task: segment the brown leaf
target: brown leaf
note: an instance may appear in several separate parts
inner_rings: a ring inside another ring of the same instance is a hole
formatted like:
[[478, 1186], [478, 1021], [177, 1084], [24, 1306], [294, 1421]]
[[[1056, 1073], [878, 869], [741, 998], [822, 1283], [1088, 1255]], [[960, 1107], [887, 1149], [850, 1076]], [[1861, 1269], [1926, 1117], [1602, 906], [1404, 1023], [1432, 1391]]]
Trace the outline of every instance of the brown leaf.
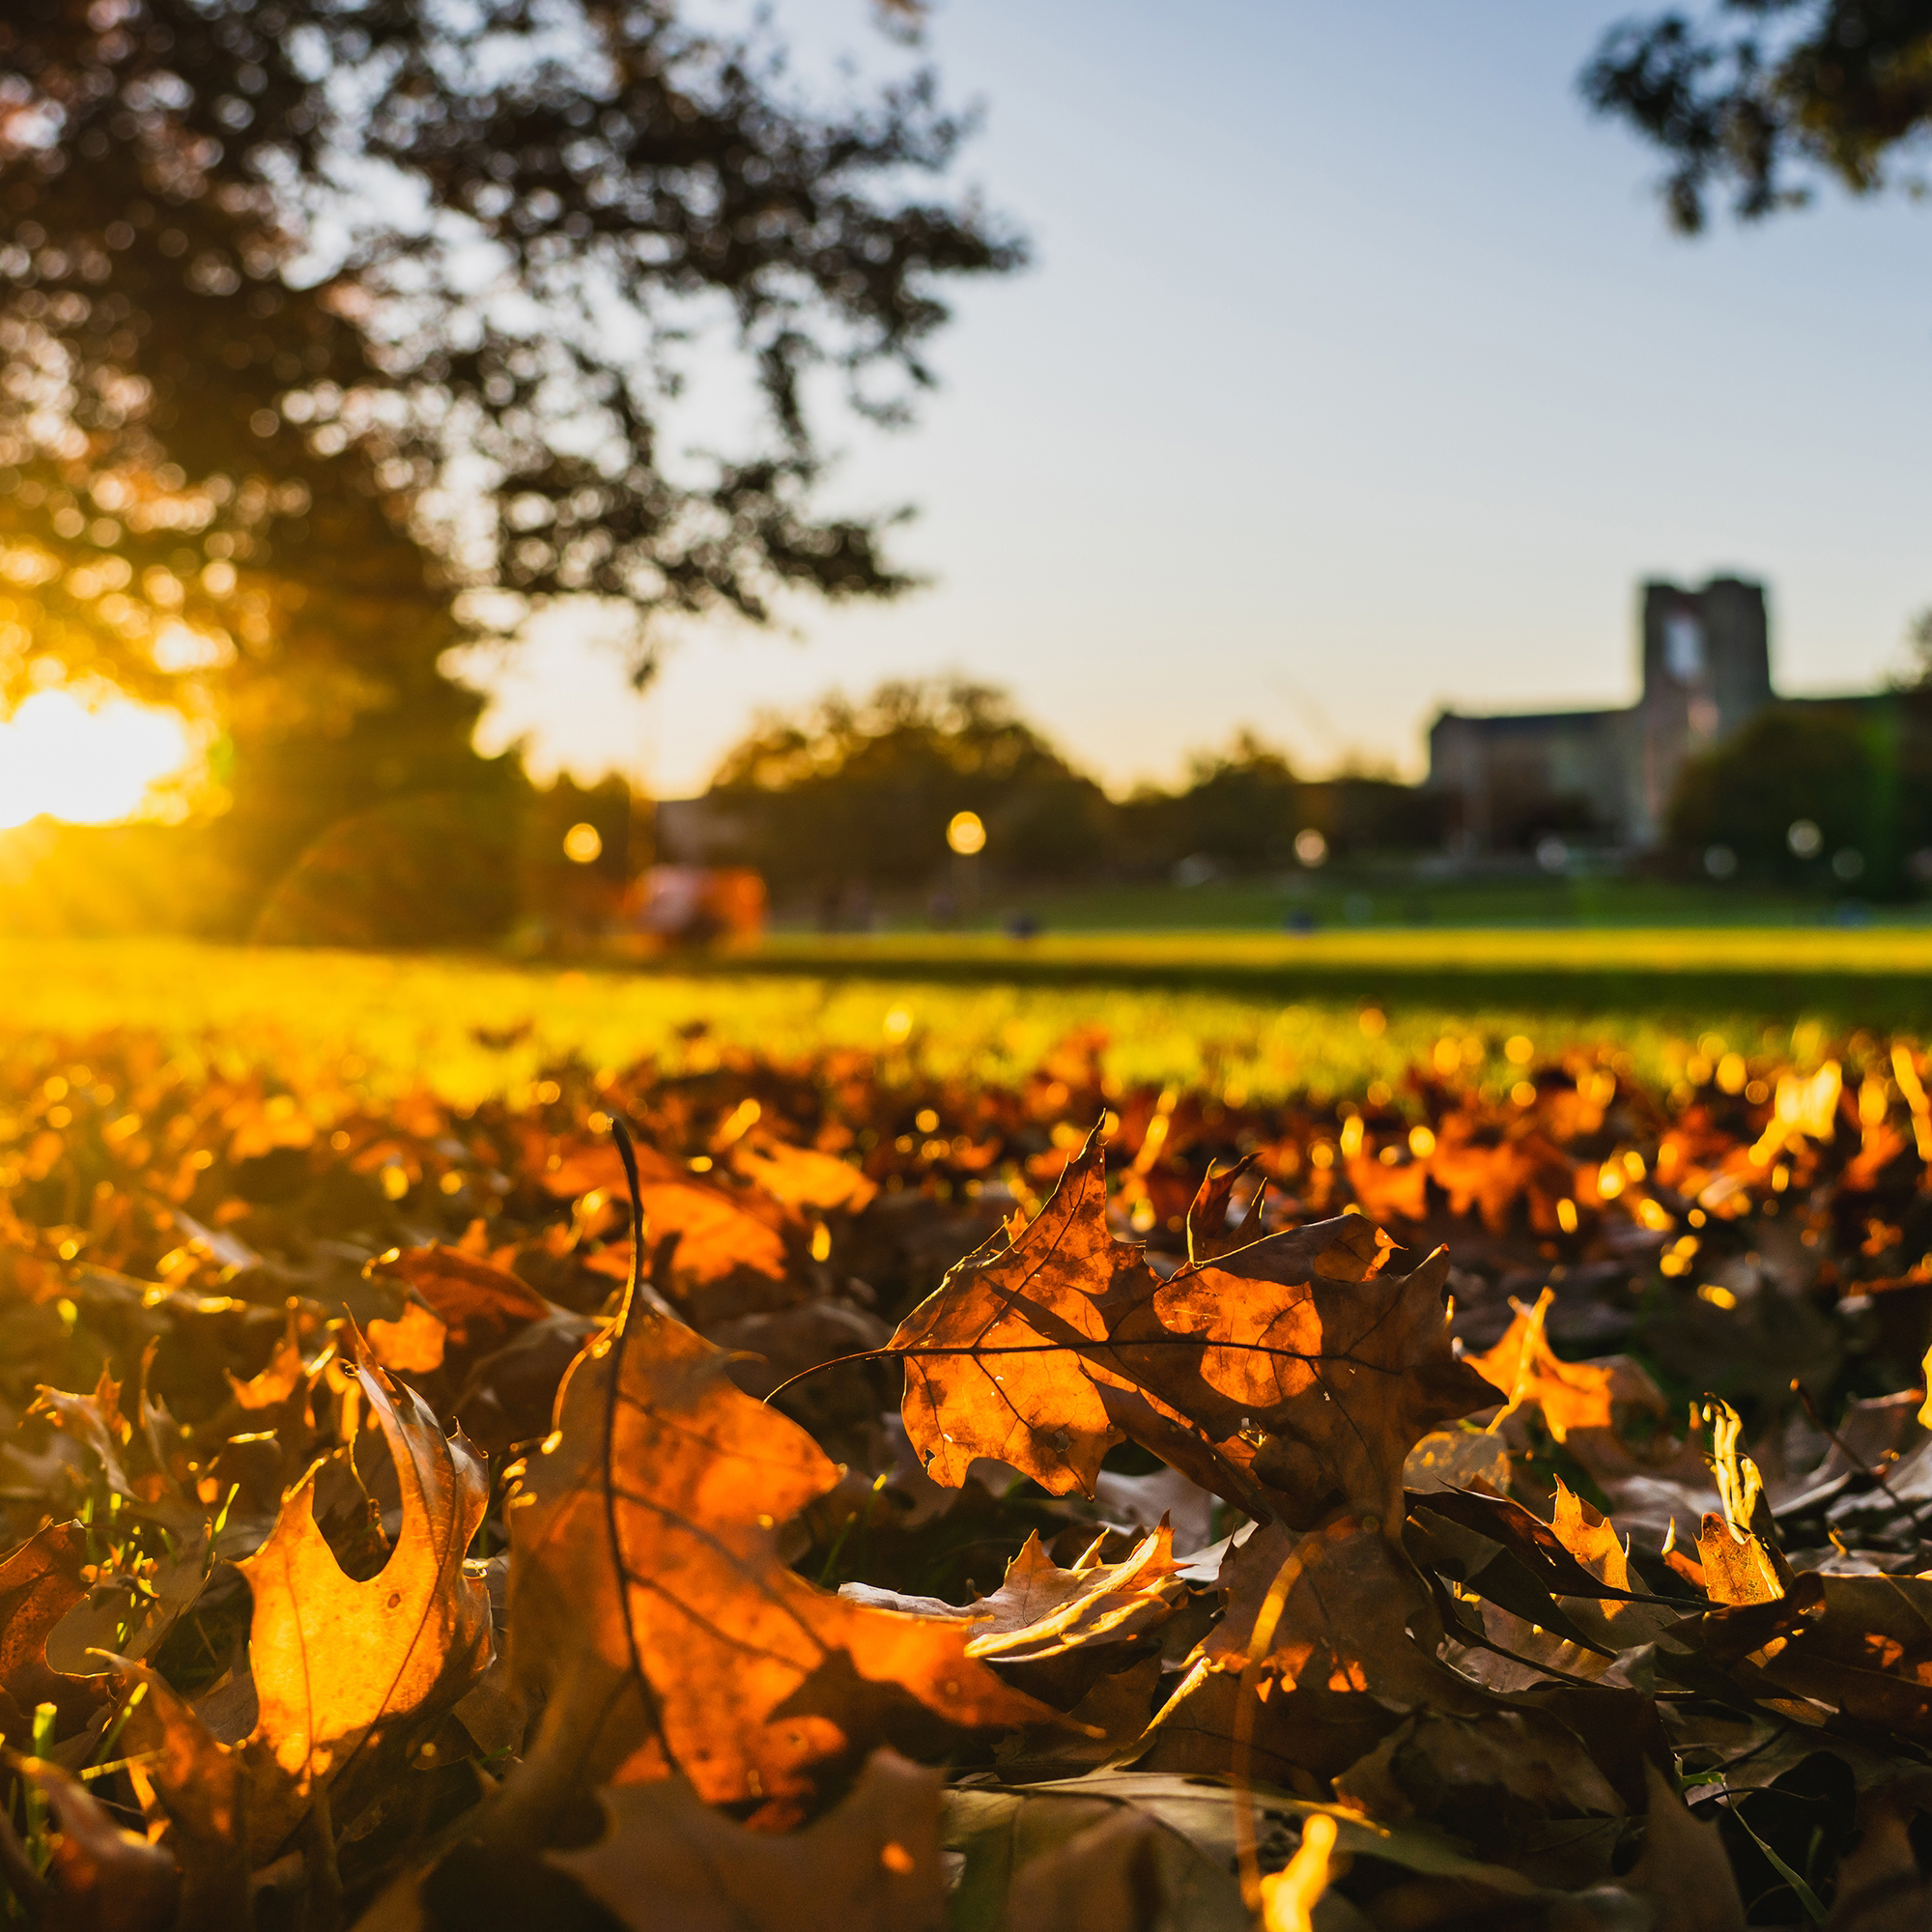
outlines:
[[278, 1406], [307, 1383], [308, 1376], [298, 1334], [296, 1311], [290, 1308], [284, 1333], [275, 1346], [267, 1366], [245, 1382], [230, 1374], [228, 1378], [235, 1403], [245, 1410], [259, 1410]]
[[249, 1846], [247, 1830], [249, 1778], [267, 1771], [278, 1784], [283, 1776], [264, 1754], [252, 1765], [214, 1739], [191, 1708], [159, 1676], [143, 1664], [132, 1664], [120, 1673], [119, 1687], [130, 1699], [121, 1735], [122, 1755], [142, 1760], [142, 1773], [170, 1827], [168, 1844], [182, 1871], [182, 1923], [203, 1932], [249, 1932], [248, 1875], [258, 1858], [265, 1859], [275, 1847]]
[[1259, 1152], [1251, 1152], [1217, 1172], [1210, 1171], [1205, 1178], [1187, 1210], [1185, 1222], [1188, 1261], [1197, 1264], [1246, 1244], [1259, 1232], [1259, 1216], [1265, 1184], [1257, 1188], [1238, 1226], [1231, 1231], [1226, 1224], [1236, 1184], [1260, 1159]]
[[1046, 1715], [966, 1656], [966, 1628], [861, 1606], [816, 1588], [786, 1567], [778, 1548], [778, 1525], [837, 1484], [839, 1473], [798, 1425], [740, 1393], [725, 1374], [728, 1356], [635, 1292], [621, 1317], [576, 1361], [559, 1393], [554, 1432], [522, 1475], [511, 1504], [510, 1645], [513, 1682], [549, 1699], [531, 1754], [506, 1792], [518, 1818], [537, 1817], [581, 1781], [630, 1783], [684, 1774], [707, 1804], [765, 1801], [769, 1819], [795, 1817], [819, 1767], [853, 1756], [911, 1719], [957, 1726], [1024, 1724]]
[[756, 1142], [741, 1141], [732, 1149], [731, 1165], [734, 1171], [787, 1207], [858, 1214], [877, 1196], [878, 1186], [859, 1168], [837, 1157], [761, 1135]]
[[1171, 1532], [1164, 1522], [1117, 1565], [1100, 1561], [1101, 1536], [1070, 1569], [1057, 1566], [1034, 1531], [1009, 1567], [1000, 1589], [964, 1608], [856, 1583], [841, 1587], [840, 1597], [874, 1606], [935, 1618], [955, 1619], [972, 1627], [966, 1655], [1008, 1663], [1040, 1661], [1077, 1648], [1136, 1638], [1165, 1622], [1185, 1592], [1173, 1560]]
[[[1160, 1710], [1142, 1765], [1149, 1770], [1226, 1773], [1233, 1767], [1244, 1671], [1255, 1665], [1262, 1696], [1248, 1707], [1253, 1740], [1252, 1776], [1290, 1785], [1297, 1773], [1329, 1778], [1366, 1754], [1413, 1709], [1477, 1714], [1491, 1705], [1485, 1693], [1434, 1656], [1442, 1634], [1427, 1586], [1396, 1545], [1347, 1518], [1297, 1538], [1277, 1526], [1256, 1530], [1222, 1574], [1229, 1590], [1228, 1613], [1195, 1650], [1181, 1690]], [[1290, 1581], [1264, 1653], [1256, 1654], [1257, 1634], [1270, 1592], [1286, 1575]]]
[[939, 1847], [940, 1776], [882, 1748], [873, 1753], [843, 1801], [804, 1829], [786, 1835], [750, 1831], [712, 1810], [685, 1779], [614, 1787], [598, 1794], [610, 1826], [604, 1838], [582, 1849], [546, 1855], [636, 1932], [810, 1932], [832, 1925], [843, 1932], [936, 1932], [945, 1922], [945, 1891]]
[[470, 1359], [496, 1351], [523, 1328], [551, 1315], [553, 1304], [515, 1275], [452, 1247], [436, 1243], [425, 1247], [389, 1251], [368, 1265], [372, 1277], [400, 1281], [412, 1289], [443, 1324], [451, 1350]]
[[25, 1864], [11, 1822], [0, 1818], [0, 1855], [16, 1892], [36, 1897], [41, 1905], [35, 1918], [40, 1932], [170, 1932], [175, 1923], [179, 1880], [173, 1858], [141, 1835], [121, 1829], [82, 1783], [57, 1765], [34, 1759], [13, 1759], [9, 1760], [44, 1794], [52, 1829], [45, 1878], [37, 1882]]
[[131, 1431], [121, 1410], [121, 1386], [104, 1367], [95, 1390], [84, 1396], [43, 1385], [37, 1386], [35, 1400], [27, 1412], [28, 1416], [44, 1415], [92, 1454], [111, 1491], [132, 1499], [138, 1494], [126, 1470], [123, 1453], [130, 1441]]
[[104, 1689], [99, 1677], [65, 1674], [49, 1665], [46, 1651], [48, 1635], [89, 1592], [80, 1571], [86, 1552], [86, 1534], [79, 1523], [70, 1522], [43, 1527], [0, 1563], [0, 1736], [24, 1739], [32, 1734], [31, 1715], [41, 1703], [53, 1703], [59, 1711], [59, 1736], [77, 1729], [100, 1703]]
[[1165, 1891], [1158, 1855], [1159, 1828], [1152, 1818], [1123, 1806], [1112, 1815], [1026, 1863], [1013, 1882], [1005, 1921], [1010, 1932], [1151, 1932], [1161, 1922]]
[[313, 1520], [314, 1470], [286, 1497], [270, 1541], [239, 1565], [254, 1593], [250, 1657], [260, 1713], [255, 1737], [291, 1779], [294, 1797], [259, 1827], [265, 1839], [282, 1835], [298, 1821], [314, 1788], [332, 1785], [406, 1719], [422, 1719], [458, 1697], [489, 1662], [491, 1621], [487, 1588], [463, 1561], [488, 1499], [486, 1470], [461, 1438], [449, 1439], [414, 1393], [374, 1366], [357, 1366], [355, 1377], [390, 1448], [402, 1501], [402, 1527], [380, 1574], [361, 1582], [347, 1577]]
[[397, 1373], [431, 1374], [442, 1366], [448, 1334], [444, 1321], [422, 1303], [412, 1300], [406, 1302], [401, 1317], [393, 1321], [378, 1318], [369, 1321], [367, 1332], [371, 1351], [380, 1366]]
[[1606, 1875], [1626, 1806], [1572, 1731], [1547, 1713], [1516, 1707], [1461, 1716], [1429, 1709], [1415, 1713], [1369, 1754], [1335, 1778], [1336, 1792], [1386, 1825], [1421, 1818], [1437, 1825], [1486, 1858], [1506, 1863], [1544, 1883], [1576, 1888]]
[[957, 1487], [976, 1456], [1006, 1460], [1058, 1494], [1078, 1487], [1090, 1495], [1105, 1450], [1124, 1433], [1251, 1514], [1306, 1526], [1341, 1511], [1373, 1518], [1391, 1537], [1400, 1533], [1404, 1460], [1433, 1425], [1493, 1404], [1492, 1387], [1453, 1356], [1445, 1302], [1446, 1256], [1439, 1253], [1407, 1277], [1379, 1273], [1387, 1244], [1361, 1216], [1346, 1216], [1258, 1241], [1208, 1266], [1183, 1268], [1164, 1282], [1107, 1232], [1102, 1156], [1096, 1135], [1071, 1164], [1037, 1219], [1010, 1238], [969, 1256], [901, 1325], [892, 1346], [906, 1359], [905, 1426], [934, 1479]]
[[1746, 1922], [1744, 1906], [1716, 1823], [1698, 1823], [1655, 1765], [1645, 1765], [1649, 1799], [1642, 1854], [1622, 1881], [1624, 1888], [1652, 1904], [1654, 1932], [1742, 1932]]
[[1661, 1395], [1639, 1368], [1620, 1358], [1605, 1363], [1571, 1363], [1556, 1355], [1546, 1335], [1546, 1320], [1555, 1294], [1547, 1288], [1530, 1309], [1516, 1301], [1512, 1325], [1489, 1351], [1469, 1358], [1469, 1365], [1503, 1395], [1510, 1408], [1532, 1406], [1540, 1412], [1551, 1435], [1562, 1443], [1572, 1431], [1610, 1431], [1616, 1406], [1631, 1405], [1661, 1414], [1664, 1408]]
[[1756, 1534], [1736, 1532], [1720, 1514], [1705, 1514], [1697, 1542], [1704, 1592], [1713, 1603], [1734, 1605], [1770, 1602], [1783, 1596], [1790, 1579], [1789, 1566], [1782, 1561], [1781, 1553]]

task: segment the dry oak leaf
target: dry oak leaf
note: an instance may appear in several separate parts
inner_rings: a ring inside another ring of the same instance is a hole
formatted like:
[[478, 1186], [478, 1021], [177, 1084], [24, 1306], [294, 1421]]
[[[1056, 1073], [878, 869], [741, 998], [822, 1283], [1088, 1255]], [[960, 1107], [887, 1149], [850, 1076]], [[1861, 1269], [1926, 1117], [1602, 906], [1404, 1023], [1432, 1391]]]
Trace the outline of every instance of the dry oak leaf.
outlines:
[[[1245, 1724], [1251, 1739], [1249, 1770], [1257, 1779], [1289, 1786], [1298, 1771], [1329, 1778], [1364, 1756], [1412, 1710], [1476, 1716], [1494, 1705], [1485, 1691], [1435, 1658], [1442, 1632], [1428, 1587], [1399, 1548], [1356, 1520], [1343, 1518], [1299, 1538], [1273, 1524], [1257, 1530], [1233, 1551], [1220, 1578], [1229, 1591], [1228, 1612], [1194, 1650], [1182, 1685], [1162, 1707], [1150, 1731], [1144, 1770], [1224, 1775], [1236, 1768], [1238, 1733]], [[1264, 1652], [1258, 1644], [1276, 1589], [1283, 1591]]]
[[45, 1799], [51, 1827], [43, 1877], [30, 1861], [9, 1817], [0, 1816], [0, 1869], [39, 1932], [174, 1932], [180, 1882], [173, 1858], [141, 1835], [122, 1829], [80, 1780], [56, 1764], [8, 1753], [10, 1767], [37, 1786]]
[[[636, 1148], [647, 1241], [653, 1248], [672, 1235], [677, 1238], [668, 1280], [656, 1280], [656, 1287], [675, 1298], [688, 1298], [733, 1283], [734, 1277], [749, 1276], [737, 1302], [772, 1306], [774, 1288], [758, 1289], [757, 1283], [783, 1284], [788, 1271], [783, 1228], [798, 1221], [779, 1201], [753, 1188], [695, 1175], [687, 1166], [644, 1146]], [[596, 1190], [620, 1200], [626, 1185], [621, 1161], [608, 1140], [573, 1148], [565, 1144], [558, 1166], [543, 1172], [545, 1189], [561, 1199]], [[596, 1260], [608, 1272], [627, 1273], [632, 1264], [621, 1240], [603, 1251]], [[717, 1310], [722, 1314], [743, 1312], [736, 1303]]]
[[68, 1675], [51, 1668], [46, 1656], [47, 1638], [56, 1626], [89, 1592], [80, 1573], [86, 1550], [86, 1534], [79, 1523], [71, 1522], [44, 1526], [0, 1563], [0, 1735], [24, 1739], [31, 1734], [31, 1713], [43, 1701], [57, 1705], [62, 1734], [77, 1728], [101, 1701], [103, 1686], [99, 1677]]
[[947, 1918], [939, 1838], [941, 1776], [880, 1748], [838, 1805], [795, 1833], [753, 1832], [709, 1808], [686, 1780], [616, 1787], [598, 1794], [611, 1828], [604, 1838], [581, 1850], [547, 1853], [547, 1861], [568, 1873], [625, 1925], [649, 1932], [810, 1932], [834, 1924], [842, 1932], [936, 1932]]
[[432, 1244], [406, 1250], [390, 1250], [370, 1263], [366, 1271], [372, 1278], [399, 1281], [414, 1292], [444, 1327], [448, 1350], [471, 1358], [494, 1352], [521, 1330], [554, 1313], [553, 1305], [538, 1292], [508, 1271], [447, 1245]]
[[1545, 1323], [1555, 1293], [1546, 1288], [1531, 1309], [1513, 1299], [1515, 1317], [1507, 1332], [1485, 1353], [1468, 1358], [1470, 1366], [1504, 1396], [1507, 1409], [1529, 1406], [1540, 1411], [1552, 1438], [1562, 1443], [1574, 1430], [1611, 1431], [1614, 1406], [1621, 1403], [1663, 1414], [1663, 1399], [1642, 1370], [1621, 1357], [1603, 1362], [1571, 1363], [1557, 1356], [1548, 1340]]
[[793, 1821], [819, 1767], [855, 1756], [901, 1726], [1020, 1726], [1050, 1715], [966, 1656], [969, 1629], [849, 1604], [791, 1572], [779, 1552], [778, 1526], [839, 1481], [839, 1472], [801, 1427], [738, 1391], [726, 1373], [730, 1357], [646, 1298], [634, 1281], [623, 1314], [576, 1359], [558, 1392], [554, 1433], [523, 1471], [510, 1504], [509, 1655], [514, 1688], [548, 1698], [534, 1745], [503, 1795], [512, 1830], [530, 1829], [581, 1783], [635, 1783], [683, 1774], [707, 1804], [765, 1803], [760, 1825]]
[[903, 1419], [934, 1480], [957, 1488], [977, 1456], [1008, 1461], [1056, 1494], [1093, 1490], [1106, 1449], [1126, 1435], [1253, 1515], [1306, 1526], [1343, 1510], [1374, 1519], [1386, 1535], [1400, 1535], [1403, 1463], [1413, 1444], [1437, 1424], [1493, 1404], [1493, 1389], [1453, 1355], [1446, 1302], [1447, 1256], [1439, 1251], [1406, 1277], [1381, 1271], [1389, 1244], [1363, 1217], [1350, 1214], [1269, 1237], [1162, 1281], [1135, 1250], [1112, 1241], [1106, 1221], [1103, 1155], [1095, 1134], [1069, 1166], [1037, 1219], [965, 1258], [901, 1325], [891, 1346], [907, 1366]]
[[413, 1392], [374, 1366], [358, 1364], [354, 1373], [389, 1446], [401, 1493], [402, 1525], [381, 1573], [360, 1582], [346, 1575], [313, 1520], [315, 1468], [286, 1496], [268, 1543], [239, 1565], [254, 1595], [249, 1655], [260, 1713], [254, 1737], [292, 1782], [259, 1828], [271, 1840], [300, 1820], [314, 1787], [334, 1785], [365, 1750], [374, 1751], [404, 1720], [426, 1718], [460, 1697], [491, 1661], [491, 1617], [487, 1585], [464, 1559], [488, 1502], [487, 1469], [463, 1439], [445, 1437], [435, 1416]]
[[150, 1827], [166, 1822], [165, 1845], [181, 1869], [181, 1924], [200, 1932], [250, 1932], [248, 1873], [275, 1850], [247, 1841], [250, 1781], [283, 1782], [279, 1770], [258, 1753], [252, 1760], [217, 1742], [192, 1708], [149, 1666], [132, 1662], [119, 1672], [118, 1687], [127, 1699], [118, 1754], [141, 1760]]
[[1173, 1559], [1171, 1529], [1164, 1520], [1117, 1565], [1100, 1560], [1104, 1532], [1069, 1569], [1056, 1564], [1034, 1531], [1009, 1565], [1000, 1589], [964, 1607], [861, 1584], [842, 1585], [840, 1597], [876, 1607], [962, 1622], [972, 1628], [966, 1654], [997, 1662], [1036, 1662], [1098, 1643], [1124, 1641], [1144, 1634], [1165, 1622], [1186, 1592]]
[[739, 1142], [730, 1152], [731, 1169], [790, 1208], [859, 1214], [877, 1196], [878, 1185], [859, 1168], [833, 1155], [763, 1136]]

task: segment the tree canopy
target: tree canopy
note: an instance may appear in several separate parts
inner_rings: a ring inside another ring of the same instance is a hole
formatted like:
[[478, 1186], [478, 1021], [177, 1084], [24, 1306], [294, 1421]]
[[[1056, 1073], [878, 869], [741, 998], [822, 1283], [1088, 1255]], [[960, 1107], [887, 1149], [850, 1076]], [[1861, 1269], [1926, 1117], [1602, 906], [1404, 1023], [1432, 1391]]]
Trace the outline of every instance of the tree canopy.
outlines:
[[1932, 0], [1723, 0], [1696, 23], [1676, 11], [1620, 24], [1606, 35], [1581, 79], [1585, 96], [1598, 109], [1623, 119], [1663, 151], [1669, 167], [1662, 185], [1672, 224], [1688, 233], [1703, 227], [1713, 194], [1727, 193], [1738, 215], [1754, 219], [1805, 201], [1821, 178], [1863, 194], [1896, 180], [1895, 165], [1932, 127]]
[[[313, 826], [379, 796], [451, 782], [479, 702], [440, 675], [450, 645], [515, 625], [535, 601], [580, 593], [619, 600], [640, 614], [727, 609], [759, 622], [790, 586], [835, 598], [891, 595], [908, 583], [882, 545], [893, 513], [852, 518], [816, 507], [828, 421], [900, 418], [923, 384], [945, 279], [1013, 268], [1021, 243], [973, 204], [915, 191], [951, 165], [969, 123], [943, 108], [929, 73], [827, 111], [800, 98], [768, 23], [729, 40], [688, 27], [672, 0], [20, 0], [0, 18], [0, 701], [52, 677], [89, 677], [221, 714], [242, 752], [232, 777], [269, 867]], [[736, 443], [695, 457], [665, 446], [689, 363], [701, 354], [708, 381], [727, 362], [755, 400]], [[641, 624], [634, 635], [640, 676], [652, 647]]]

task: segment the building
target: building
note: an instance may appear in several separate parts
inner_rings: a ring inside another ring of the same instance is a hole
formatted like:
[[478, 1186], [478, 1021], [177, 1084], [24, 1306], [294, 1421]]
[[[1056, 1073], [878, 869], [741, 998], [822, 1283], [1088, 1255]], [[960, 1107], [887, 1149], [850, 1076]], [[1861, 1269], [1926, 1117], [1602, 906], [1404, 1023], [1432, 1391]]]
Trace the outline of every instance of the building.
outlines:
[[1544, 837], [1580, 838], [1639, 851], [1661, 843], [1672, 790], [1687, 757], [1720, 741], [1773, 701], [1765, 592], [1760, 583], [1720, 576], [1696, 591], [1662, 582], [1645, 583], [1642, 595], [1641, 695], [1634, 708], [1485, 716], [1443, 711], [1431, 726], [1429, 788], [1440, 795], [1453, 849], [1466, 856], [1530, 849]]

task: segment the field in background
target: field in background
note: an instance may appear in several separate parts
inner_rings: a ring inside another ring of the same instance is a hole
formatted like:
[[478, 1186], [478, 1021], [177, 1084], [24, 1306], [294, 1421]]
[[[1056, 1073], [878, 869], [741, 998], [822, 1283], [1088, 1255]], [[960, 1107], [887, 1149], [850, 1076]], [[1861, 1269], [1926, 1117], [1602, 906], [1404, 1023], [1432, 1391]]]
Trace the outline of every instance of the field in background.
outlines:
[[1526, 1036], [1541, 1056], [1572, 1043], [1612, 1042], [1646, 1079], [1673, 1080], [1697, 1041], [1806, 1061], [1856, 1029], [1932, 1030], [1932, 931], [1321, 932], [1300, 940], [1251, 933], [1006, 939], [929, 935], [830, 940], [777, 937], [756, 954], [696, 958], [650, 968], [522, 966], [494, 959], [231, 948], [178, 941], [0, 941], [0, 1036], [79, 1037], [119, 1026], [153, 1032], [186, 1061], [274, 1064], [299, 1089], [317, 1081], [386, 1095], [421, 1083], [457, 1101], [526, 1093], [544, 1065], [570, 1057], [616, 1067], [649, 1055], [680, 1066], [736, 1045], [784, 1057], [837, 1044], [918, 1059], [935, 1072], [1019, 1078], [1064, 1035], [1090, 1025], [1106, 1030], [1108, 1071], [1123, 1080], [1208, 1086], [1257, 1099], [1357, 1093], [1429, 1057], [1447, 1037], [1500, 1088], [1516, 1077], [1504, 1043]]
[[[1020, 889], [990, 882], [976, 891], [969, 877], [954, 881], [960, 928], [996, 930], [1014, 914], [1031, 915], [1046, 932], [1125, 932], [1246, 929], [1281, 932], [1293, 917], [1313, 922], [1318, 931], [1409, 927], [1742, 926], [1926, 923], [1932, 904], [1873, 907], [1856, 899], [1741, 884], [1724, 885], [1527, 871], [1517, 877], [1431, 878], [1412, 867], [1334, 864], [1317, 872], [1293, 872], [1276, 877], [1210, 878], [1191, 888], [1163, 883], [1128, 883], [1060, 889]], [[882, 897], [874, 914], [886, 932], [920, 932], [931, 927], [923, 895]], [[814, 926], [810, 909], [792, 909], [779, 923], [801, 933]]]

